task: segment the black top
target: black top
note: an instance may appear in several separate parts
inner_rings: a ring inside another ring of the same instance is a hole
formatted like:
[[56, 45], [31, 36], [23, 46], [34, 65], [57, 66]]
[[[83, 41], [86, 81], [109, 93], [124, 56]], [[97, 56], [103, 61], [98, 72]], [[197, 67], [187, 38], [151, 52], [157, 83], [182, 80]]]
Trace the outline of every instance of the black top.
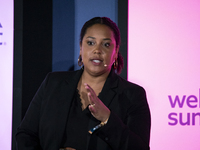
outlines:
[[66, 132], [63, 140], [64, 140], [63, 148], [64, 147], [69, 147], [74, 148], [77, 150], [86, 150], [87, 148], [87, 142], [89, 134], [88, 131], [88, 130], [93, 127], [89, 127], [89, 121], [92, 116], [88, 108], [88, 107], [83, 110], [82, 109], [82, 105], [79, 93], [78, 94], [78, 90], [77, 89], [74, 96], [74, 100], [72, 102], [70, 110], [69, 117], [66, 128]]

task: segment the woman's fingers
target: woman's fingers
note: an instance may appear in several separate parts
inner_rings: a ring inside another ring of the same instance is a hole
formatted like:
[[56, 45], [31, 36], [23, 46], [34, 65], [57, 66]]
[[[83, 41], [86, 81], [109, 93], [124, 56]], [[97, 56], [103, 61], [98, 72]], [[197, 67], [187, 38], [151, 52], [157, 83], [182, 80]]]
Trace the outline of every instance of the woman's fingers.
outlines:
[[91, 113], [97, 120], [104, 121], [109, 118], [110, 114], [110, 111], [103, 103], [96, 95], [94, 91], [89, 85], [85, 83], [86, 84], [84, 84], [87, 91], [88, 91], [87, 96], [88, 94], [88, 100], [90, 104], [89, 107], [89, 109]]
[[88, 99], [90, 103], [89, 108], [89, 109], [94, 115], [95, 111], [95, 106], [96, 104], [91, 96], [91, 93], [89, 91], [88, 95]]
[[96, 96], [96, 95], [93, 89], [86, 83], [84, 83], [86, 89], [90, 92], [91, 92], [91, 94]]
[[90, 104], [95, 104], [96, 102], [97, 97], [95, 93], [91, 87], [87, 84], [85, 82], [85, 88], [87, 89], [88, 93], [88, 97]]
[[87, 92], [89, 103], [90, 103], [89, 108], [90, 111], [95, 118], [96, 113], [98, 108], [99, 102], [98, 103], [99, 100], [94, 91], [89, 85], [85, 83], [85, 88], [87, 89], [88, 93]]
[[93, 105], [89, 105], [88, 107], [92, 115], [95, 117], [95, 111], [96, 113], [95, 106]]

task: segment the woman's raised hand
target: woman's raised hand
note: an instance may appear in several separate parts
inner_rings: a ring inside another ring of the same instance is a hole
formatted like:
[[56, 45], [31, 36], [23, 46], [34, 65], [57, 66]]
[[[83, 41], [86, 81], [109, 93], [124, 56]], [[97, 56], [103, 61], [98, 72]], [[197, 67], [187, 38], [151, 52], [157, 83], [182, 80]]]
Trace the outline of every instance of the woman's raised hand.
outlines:
[[96, 94], [92, 88], [86, 83], [84, 83], [85, 87], [85, 88], [87, 91], [88, 98], [90, 105], [89, 104], [89, 109], [92, 115], [98, 120], [102, 122], [104, 122], [108, 119], [110, 115], [110, 111], [104, 104], [96, 95]]

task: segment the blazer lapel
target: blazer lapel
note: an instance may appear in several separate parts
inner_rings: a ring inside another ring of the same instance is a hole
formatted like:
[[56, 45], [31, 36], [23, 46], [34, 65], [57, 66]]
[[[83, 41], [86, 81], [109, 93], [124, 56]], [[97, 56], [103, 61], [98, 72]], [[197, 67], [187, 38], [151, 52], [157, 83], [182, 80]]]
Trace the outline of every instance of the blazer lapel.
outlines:
[[114, 71], [115, 70], [111, 70], [111, 71], [105, 83], [101, 93], [100, 93], [99, 97], [104, 104], [108, 107], [109, 107], [109, 106], [117, 92], [118, 80], [117, 76]]

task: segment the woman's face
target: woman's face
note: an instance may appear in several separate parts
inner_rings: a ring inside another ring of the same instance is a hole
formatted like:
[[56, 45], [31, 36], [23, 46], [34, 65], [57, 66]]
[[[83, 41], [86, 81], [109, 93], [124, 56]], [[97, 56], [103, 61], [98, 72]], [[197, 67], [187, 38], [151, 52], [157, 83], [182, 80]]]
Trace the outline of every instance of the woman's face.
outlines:
[[118, 47], [116, 50], [116, 43], [113, 32], [108, 26], [100, 24], [95, 24], [87, 29], [86, 33], [83, 38], [82, 43], [80, 46], [80, 55], [82, 56], [82, 60], [84, 65], [84, 70], [88, 73], [92, 75], [97, 76], [101, 75], [105, 73], [109, 73], [111, 69], [113, 63], [117, 57], [118, 55]]

